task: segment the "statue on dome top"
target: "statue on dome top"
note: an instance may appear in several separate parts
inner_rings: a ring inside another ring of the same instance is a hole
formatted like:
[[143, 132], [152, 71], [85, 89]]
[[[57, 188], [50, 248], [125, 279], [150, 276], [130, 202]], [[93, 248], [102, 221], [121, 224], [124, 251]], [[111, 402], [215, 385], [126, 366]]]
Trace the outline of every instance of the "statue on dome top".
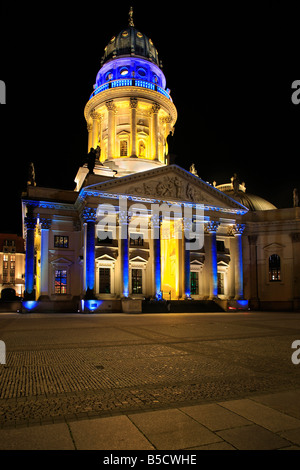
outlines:
[[239, 190], [239, 180], [236, 173], [234, 173], [234, 175], [231, 179], [231, 180], [233, 187], [234, 194], [238, 194]]

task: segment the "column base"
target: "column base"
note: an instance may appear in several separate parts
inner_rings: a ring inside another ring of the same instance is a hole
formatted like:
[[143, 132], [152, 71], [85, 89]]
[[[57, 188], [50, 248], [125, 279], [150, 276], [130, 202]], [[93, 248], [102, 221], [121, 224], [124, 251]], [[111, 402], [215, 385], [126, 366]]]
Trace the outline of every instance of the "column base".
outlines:
[[85, 294], [84, 299], [85, 300], [97, 300], [95, 295], [93, 289], [88, 288]]
[[24, 300], [27, 301], [35, 300], [35, 289], [33, 292], [29, 293], [25, 291], [24, 294]]

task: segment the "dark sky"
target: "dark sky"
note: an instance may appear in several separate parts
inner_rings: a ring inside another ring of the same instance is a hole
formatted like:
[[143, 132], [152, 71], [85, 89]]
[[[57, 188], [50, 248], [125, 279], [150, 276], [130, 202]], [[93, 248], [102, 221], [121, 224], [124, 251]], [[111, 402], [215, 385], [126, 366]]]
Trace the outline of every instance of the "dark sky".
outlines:
[[285, 11], [269, 2], [263, 7], [244, 2], [179, 2], [118, 2], [86, 2], [10, 3], [1, 7], [1, 79], [7, 83], [7, 104], [0, 107], [0, 120], [1, 181], [2, 187], [0, 231], [21, 232], [21, 192], [25, 190], [28, 164], [32, 160], [35, 164], [37, 184], [41, 186], [74, 189], [74, 178], [87, 150], [87, 133], [83, 110], [91, 94], [105, 46], [113, 36], [128, 25], [129, 6], [133, 4], [135, 26], [152, 39], [162, 61], [168, 87], [178, 112], [174, 141], [177, 158], [175, 163], [187, 169], [194, 162], [200, 177], [207, 181], [228, 182], [235, 171], [241, 180], [246, 182], [247, 191], [264, 197], [280, 208], [292, 206], [292, 192], [294, 187], [300, 188], [299, 155], [300, 133], [300, 106], [293, 105], [291, 99], [293, 81], [299, 78], [299, 13], [287, 7]]

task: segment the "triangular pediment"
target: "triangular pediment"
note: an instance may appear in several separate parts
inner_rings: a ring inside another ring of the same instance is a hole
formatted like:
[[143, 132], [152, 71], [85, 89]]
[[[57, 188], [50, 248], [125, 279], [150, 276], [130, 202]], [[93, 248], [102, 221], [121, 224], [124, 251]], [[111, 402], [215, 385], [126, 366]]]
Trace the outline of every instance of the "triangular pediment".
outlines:
[[197, 176], [176, 165], [171, 165], [154, 169], [125, 176], [101, 183], [89, 186], [83, 189], [83, 193], [95, 195], [100, 194], [104, 197], [106, 193], [113, 194], [121, 194], [135, 198], [138, 200], [149, 199], [159, 202], [180, 202], [198, 204], [203, 204], [205, 207], [214, 209], [233, 209], [234, 211], [247, 212], [248, 209], [213, 186], [205, 182]]

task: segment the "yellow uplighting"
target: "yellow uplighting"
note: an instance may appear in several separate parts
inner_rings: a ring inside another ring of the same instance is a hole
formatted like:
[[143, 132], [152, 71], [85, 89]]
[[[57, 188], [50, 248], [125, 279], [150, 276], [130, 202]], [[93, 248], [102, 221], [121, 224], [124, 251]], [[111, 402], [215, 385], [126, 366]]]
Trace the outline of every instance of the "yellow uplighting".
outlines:
[[174, 221], [168, 221], [164, 220], [162, 223], [161, 232], [161, 259], [162, 287], [163, 297], [168, 300], [172, 299], [174, 300], [179, 298], [179, 240], [175, 236]]

